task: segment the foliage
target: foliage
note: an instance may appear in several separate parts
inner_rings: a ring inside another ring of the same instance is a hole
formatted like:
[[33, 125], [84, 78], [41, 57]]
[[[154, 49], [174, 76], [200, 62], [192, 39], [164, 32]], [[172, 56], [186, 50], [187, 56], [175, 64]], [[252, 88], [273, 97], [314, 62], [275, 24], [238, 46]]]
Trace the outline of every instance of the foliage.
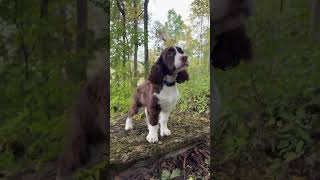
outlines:
[[[0, 7], [1, 11], [0, 16], [1, 21], [0, 40], [1, 44], [0, 51], [0, 75], [2, 79], [0, 83], [0, 167], [1, 173], [15, 174], [26, 169], [39, 170], [45, 166], [48, 162], [55, 161], [61, 149], [65, 127], [65, 122], [69, 119], [71, 108], [78, 92], [83, 83], [78, 77], [83, 77], [80, 68], [82, 63], [79, 63], [79, 54], [75, 52], [76, 23], [76, 19], [74, 11], [75, 2], [70, 0], [54, 1], [49, 1], [47, 12], [42, 14], [46, 8], [44, 4], [37, 0], [23, 1], [0, 1]], [[91, 59], [99, 37], [88, 36], [88, 43], [93, 45], [84, 52], [79, 52], [87, 55], [88, 59]], [[90, 29], [88, 35], [93, 33]], [[99, 4], [104, 3], [96, 1]]]
[[[186, 24], [183, 20], [182, 16], [178, 14], [172, 9], [168, 11], [167, 21], [163, 24], [158, 21], [154, 22], [154, 26], [151, 30], [151, 41], [155, 42], [149, 50], [150, 65], [152, 65], [165, 47], [172, 45], [180, 46], [188, 56], [190, 62], [189, 71], [191, 81], [178, 85], [181, 96], [177, 109], [182, 113], [186, 111], [191, 111], [196, 115], [200, 113], [204, 113], [208, 110], [209, 88], [209, 73], [207, 61], [208, 57], [209, 40], [205, 40], [209, 35], [209, 25], [204, 25], [203, 27], [202, 46], [207, 47], [202, 49], [197, 51], [205, 55], [206, 56], [197, 56], [194, 49], [199, 46], [199, 38], [195, 37], [191, 25]], [[126, 114], [130, 106], [132, 96], [138, 81], [143, 81], [143, 68], [144, 64], [142, 59], [142, 55], [139, 55], [138, 64], [138, 71], [139, 73], [137, 77], [133, 77], [133, 60], [133, 54], [130, 50], [128, 53], [129, 57], [123, 65], [121, 59], [123, 51], [123, 44], [121, 43], [122, 39], [123, 27], [120, 20], [120, 13], [117, 11], [116, 2], [113, 2], [114, 9], [111, 18], [111, 35], [112, 39], [111, 44], [111, 96], [110, 100], [111, 106], [110, 111], [112, 117], [120, 115]], [[133, 49], [133, 43], [131, 35], [127, 35], [128, 42], [127, 46]], [[125, 29], [131, 34], [134, 30], [129, 28]], [[133, 19], [128, 19], [127, 24], [132, 24]], [[166, 41], [164, 42], [161, 35], [165, 35]], [[125, 6], [130, 7], [130, 4], [125, 1]], [[139, 37], [143, 34], [139, 29], [138, 35]], [[197, 19], [197, 15], [193, 15], [195, 21]], [[129, 16], [131, 12], [127, 12]], [[198, 6], [196, 4], [192, 6]]]
[[170, 172], [170, 171], [164, 169], [163, 171], [162, 169], [161, 176], [161, 180], [166, 180], [173, 179], [177, 177], [181, 176], [181, 172], [180, 169], [174, 169], [174, 170]]
[[[320, 146], [311, 135], [319, 130], [319, 111], [320, 99], [318, 91], [319, 78], [319, 55], [319, 45], [308, 36], [308, 26], [309, 10], [306, 2], [294, 1], [286, 5], [282, 13], [274, 10], [279, 5], [278, 1], [271, 1], [267, 3], [260, 2], [256, 3], [257, 14], [248, 21], [248, 29], [253, 40], [255, 57], [254, 62], [242, 64], [234, 69], [226, 72], [217, 71], [218, 84], [222, 99], [222, 110], [218, 120], [214, 122], [214, 136], [215, 150], [214, 167], [226, 167], [237, 169], [233, 172], [216, 168], [217, 178], [238, 178], [242, 179], [273, 178], [288, 179], [290, 175], [304, 175], [311, 179], [319, 179], [317, 160], [310, 160], [320, 155], [316, 148]], [[303, 170], [303, 166], [312, 167], [308, 170]], [[262, 171], [264, 175], [260, 176]]]
[[101, 174], [102, 169], [106, 168], [106, 163], [103, 161], [99, 163], [90, 168], [86, 169], [82, 169], [77, 171], [73, 176], [75, 179], [80, 180], [97, 180], [102, 179]]

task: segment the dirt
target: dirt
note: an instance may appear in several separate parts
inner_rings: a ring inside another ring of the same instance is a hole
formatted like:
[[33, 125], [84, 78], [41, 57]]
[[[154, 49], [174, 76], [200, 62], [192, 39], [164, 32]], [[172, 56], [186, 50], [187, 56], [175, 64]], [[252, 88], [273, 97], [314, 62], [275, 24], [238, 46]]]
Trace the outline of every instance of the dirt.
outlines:
[[139, 180], [162, 179], [160, 175], [163, 175], [164, 170], [171, 173], [178, 170], [179, 172], [174, 179], [177, 180], [182, 180], [187, 179], [191, 176], [196, 177], [196, 179], [209, 179], [210, 174], [209, 171], [209, 148], [207, 143], [201, 143], [175, 156], [171, 157], [166, 157], [156, 160], [151, 160], [147, 162], [144, 166], [138, 167], [133, 167], [117, 175], [117, 178], [122, 180], [131, 179]]
[[[125, 117], [117, 118], [111, 126], [110, 133], [111, 139], [110, 160], [112, 168], [115, 172], [122, 172], [131, 167], [136, 163], [140, 163], [142, 168], [145, 164], [148, 168], [152, 163], [152, 172], [142, 172], [154, 176], [158, 170], [160, 166], [153, 164], [172, 152], [186, 148], [192, 151], [197, 152], [198, 149], [191, 146], [209, 142], [209, 137], [210, 129], [208, 116], [202, 115], [196, 115], [189, 113], [180, 114], [171, 114], [168, 124], [168, 127], [171, 131], [171, 136], [167, 137], [160, 137], [158, 144], [151, 144], [146, 141], [146, 137], [148, 132], [146, 123], [142, 114], [139, 118], [134, 120], [134, 129], [127, 131], [124, 130], [125, 122]], [[199, 161], [194, 164], [201, 164], [203, 156], [199, 156], [200, 159], [191, 160], [191, 156], [190, 155], [190, 161]], [[174, 158], [181, 158], [185, 152], [177, 152]], [[172, 162], [169, 160], [165, 162], [170, 163], [181, 162], [181, 159], [176, 159]], [[205, 150], [200, 150], [201, 152], [209, 150]], [[210, 153], [204, 153], [208, 155]]]

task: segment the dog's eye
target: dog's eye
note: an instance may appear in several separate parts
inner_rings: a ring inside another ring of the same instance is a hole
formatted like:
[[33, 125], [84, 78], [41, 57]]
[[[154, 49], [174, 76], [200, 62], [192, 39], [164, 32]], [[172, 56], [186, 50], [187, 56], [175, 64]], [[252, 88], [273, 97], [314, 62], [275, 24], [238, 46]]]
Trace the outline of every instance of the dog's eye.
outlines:
[[177, 47], [177, 51], [182, 54], [184, 54], [183, 50], [179, 47]]

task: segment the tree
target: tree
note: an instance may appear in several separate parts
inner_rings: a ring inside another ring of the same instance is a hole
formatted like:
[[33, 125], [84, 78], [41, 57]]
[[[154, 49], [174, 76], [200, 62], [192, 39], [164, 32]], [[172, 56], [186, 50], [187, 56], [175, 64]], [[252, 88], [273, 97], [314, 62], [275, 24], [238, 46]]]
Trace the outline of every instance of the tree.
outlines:
[[[48, 50], [47, 45], [47, 41], [48, 33], [46, 30], [43, 34], [43, 36], [41, 38], [41, 59], [44, 63], [46, 61], [47, 57]], [[43, 21], [42, 24], [46, 24], [46, 23], [48, 19], [48, 0], [41, 0], [40, 15], [41, 20]]]
[[87, 57], [86, 53], [87, 43], [87, 0], [77, 0], [77, 26], [78, 32], [77, 30], [76, 45], [76, 51], [79, 55], [79, 73], [77, 76], [80, 78], [75, 78], [81, 81], [86, 79], [86, 75]]
[[166, 46], [172, 45], [176, 44], [179, 38], [181, 37], [182, 33], [182, 27], [184, 23], [182, 19], [181, 15], [179, 15], [172, 9], [171, 8], [168, 12], [168, 19], [164, 26], [166, 30], [167, 39], [170, 39], [168, 40], [167, 41]]
[[283, 10], [284, 4], [284, 0], [281, 0], [280, 3], [280, 12], [284, 11]]
[[145, 0], [144, 3], [144, 53], [145, 57], [144, 62], [145, 73], [145, 77], [146, 79], [149, 70], [148, 63], [149, 60], [148, 55], [148, 6], [149, 0]]
[[313, 0], [312, 6], [312, 10], [311, 19], [310, 17], [311, 21], [310, 26], [311, 30], [311, 34], [316, 37], [319, 38], [319, 33], [320, 17], [320, 0]]
[[137, 1], [139, 0], [133, 0], [134, 16], [134, 72], [133, 74], [135, 79], [137, 76], [137, 63], [138, 53], [137, 55], [138, 51], [138, 22], [139, 18], [138, 13], [138, 9], [137, 5], [138, 3]]
[[206, 32], [205, 28], [204, 30], [204, 25], [206, 18], [209, 22], [209, 15], [210, 17], [209, 10], [209, 4], [208, 0], [194, 0], [191, 4], [191, 9], [192, 13], [191, 15], [191, 19], [195, 25], [196, 26], [200, 26], [200, 32], [198, 32], [199, 38], [198, 36], [199, 42], [199, 60], [203, 60], [204, 58], [204, 53], [203, 55], [204, 49], [203, 51], [204, 44], [203, 40], [204, 40], [204, 32]]
[[123, 29], [121, 30], [123, 30], [122, 37], [123, 52], [122, 56], [123, 66], [125, 65], [126, 59], [126, 13], [124, 0], [117, 0], [117, 5], [120, 12], [122, 16]]
[[156, 39], [156, 41], [155, 42], [159, 53], [164, 47], [175, 45], [185, 37], [187, 29], [185, 28], [187, 27], [184, 23], [182, 19], [181, 15], [179, 15], [172, 9], [171, 8], [168, 12], [167, 21], [163, 24], [158, 21], [155, 22], [153, 34]]

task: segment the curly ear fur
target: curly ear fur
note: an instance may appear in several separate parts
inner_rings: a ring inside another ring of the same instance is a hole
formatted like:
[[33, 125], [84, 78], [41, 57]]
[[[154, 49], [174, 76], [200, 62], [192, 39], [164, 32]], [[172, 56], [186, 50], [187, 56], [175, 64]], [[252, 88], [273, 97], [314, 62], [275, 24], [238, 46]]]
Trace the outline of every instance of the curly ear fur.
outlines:
[[179, 72], [177, 76], [176, 81], [178, 83], [182, 83], [188, 80], [189, 80], [189, 76], [186, 70]]
[[161, 60], [161, 56], [160, 56], [156, 63], [152, 66], [148, 79], [150, 81], [155, 84], [161, 84], [163, 83], [164, 75], [163, 69], [160, 62]]

